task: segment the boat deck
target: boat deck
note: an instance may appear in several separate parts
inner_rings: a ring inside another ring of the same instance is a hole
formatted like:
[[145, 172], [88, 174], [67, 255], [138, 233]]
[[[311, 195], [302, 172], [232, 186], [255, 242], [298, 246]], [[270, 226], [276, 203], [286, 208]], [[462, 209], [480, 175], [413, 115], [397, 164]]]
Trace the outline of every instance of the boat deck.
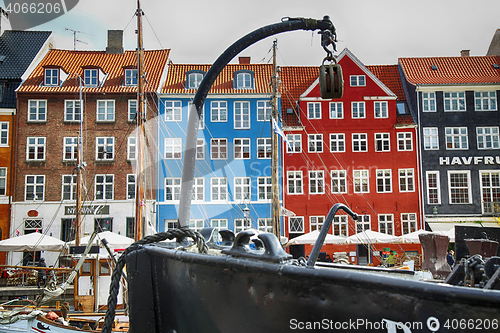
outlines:
[[[3, 303], [18, 299], [23, 299], [34, 300], [37, 295], [41, 294], [42, 289], [40, 289], [35, 286], [7, 286], [3, 287], [0, 287], [0, 303]], [[61, 301], [73, 300], [73, 296], [74, 292], [73, 290], [73, 286], [70, 286], [65, 292], [53, 301]]]

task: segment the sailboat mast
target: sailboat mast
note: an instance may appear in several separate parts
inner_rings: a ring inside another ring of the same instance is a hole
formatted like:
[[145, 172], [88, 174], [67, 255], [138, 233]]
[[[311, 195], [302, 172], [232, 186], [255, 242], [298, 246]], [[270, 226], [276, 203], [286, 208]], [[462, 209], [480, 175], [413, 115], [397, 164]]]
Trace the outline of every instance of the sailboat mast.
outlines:
[[[273, 232], [279, 240], [281, 234], [280, 225], [279, 193], [279, 177], [278, 173], [279, 161], [279, 138], [277, 133], [275, 133], [273, 124], [271, 119], [272, 153], [272, 218]], [[271, 103], [272, 117], [277, 124], [278, 122], [278, 103], [277, 99], [278, 89], [278, 73], [276, 61], [276, 54], [277, 40], [274, 40], [273, 45], [273, 65], [272, 88], [272, 98]]]
[[76, 178], [76, 191], [75, 195], [76, 199], [75, 220], [75, 246], [80, 246], [81, 230], [81, 221], [82, 193], [82, 177], [83, 163], [82, 159], [83, 137], [83, 112], [82, 89], [82, 84], [81, 79], [78, 75], [79, 85], [79, 93], [80, 115], [80, 132], [77, 138], [77, 145]]
[[143, 238], [144, 209], [145, 207], [144, 188], [143, 184], [144, 180], [144, 150], [144, 121], [145, 117], [144, 82], [144, 71], [143, 66], [144, 56], [142, 27], [142, 16], [143, 14], [139, 0], [137, 2], [137, 34], [138, 38], [137, 57], [137, 109], [136, 121], [137, 127], [136, 150], [137, 154], [136, 177], [136, 205], [135, 228], [134, 236], [136, 241]]

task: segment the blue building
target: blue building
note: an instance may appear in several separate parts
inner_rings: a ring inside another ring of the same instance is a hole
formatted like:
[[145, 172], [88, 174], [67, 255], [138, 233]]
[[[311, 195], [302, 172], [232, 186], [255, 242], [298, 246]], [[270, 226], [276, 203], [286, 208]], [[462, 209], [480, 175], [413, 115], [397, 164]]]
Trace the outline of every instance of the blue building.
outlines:
[[[272, 233], [271, 195], [272, 191], [271, 178], [271, 88], [272, 64], [250, 64], [249, 58], [242, 57], [239, 64], [229, 64], [218, 77], [208, 95], [203, 110], [203, 119], [200, 124], [196, 157], [196, 166], [190, 226], [197, 230], [203, 227], [214, 227], [218, 229], [229, 229], [237, 232], [251, 228]], [[185, 136], [188, 118], [188, 112], [197, 88], [211, 65], [202, 65], [170, 64], [165, 84], [159, 95], [158, 110], [158, 148], [157, 227], [158, 231], [164, 231], [176, 226], [181, 185]]]

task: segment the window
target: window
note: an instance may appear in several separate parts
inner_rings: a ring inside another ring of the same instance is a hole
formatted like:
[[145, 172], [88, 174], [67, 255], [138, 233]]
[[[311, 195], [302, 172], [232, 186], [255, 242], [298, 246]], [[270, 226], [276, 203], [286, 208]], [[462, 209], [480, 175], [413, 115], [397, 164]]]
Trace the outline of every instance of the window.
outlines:
[[375, 118], [388, 118], [388, 102], [386, 101], [377, 101], [375, 102], [374, 103], [374, 114]]
[[250, 139], [246, 138], [235, 138], [234, 141], [234, 159], [249, 159], [250, 157]]
[[272, 197], [272, 178], [270, 177], [258, 177], [257, 181], [258, 183], [258, 200], [270, 200]]
[[65, 242], [69, 242], [75, 239], [75, 228], [74, 223], [75, 223], [74, 219], [69, 218], [71, 219], [61, 219], [61, 235], [60, 239]]
[[272, 157], [272, 149], [271, 138], [257, 138], [257, 157], [260, 159], [267, 159]]
[[369, 193], [369, 170], [355, 170], [354, 169], [353, 174], [354, 193]]
[[371, 226], [370, 215], [364, 214], [365, 215], [360, 215], [359, 214], [358, 219], [355, 224], [356, 224], [356, 233], [362, 232], [366, 230], [370, 230], [371, 228]]
[[194, 219], [189, 221], [189, 228], [195, 230], [195, 231], [199, 231], [205, 227], [204, 222], [204, 220], [200, 219]]
[[65, 105], [64, 120], [70, 122], [80, 122], [81, 120], [81, 109], [80, 100], [65, 100]]
[[345, 152], [345, 134], [343, 133], [331, 133], [330, 136], [330, 151], [333, 152]]
[[287, 134], [287, 139], [289, 143], [289, 145], [287, 145], [287, 153], [299, 152], [299, 154], [302, 150], [301, 149], [301, 134]]
[[95, 200], [112, 200], [113, 198], [114, 184], [114, 175], [110, 174], [103, 174], [101, 175], [96, 175], [95, 178]]
[[413, 149], [413, 144], [412, 133], [410, 132], [403, 132], [401, 133], [397, 133], [398, 143], [398, 151], [412, 151]]
[[129, 99], [131, 100], [128, 100], [128, 121], [134, 121], [136, 117], [137, 111], [137, 100], [133, 99]]
[[1, 167], [0, 170], [0, 194], [1, 196], [5, 196], [6, 195], [7, 179], [7, 168], [5, 167]]
[[44, 83], [45, 86], [58, 86], [59, 84], [59, 69], [55, 68], [46, 68], [44, 72], [45, 72], [45, 76]]
[[42, 233], [43, 227], [43, 220], [41, 219], [25, 219], [24, 222], [24, 233], [25, 235], [30, 233], [38, 231], [40, 233]]
[[499, 149], [500, 147], [499, 131], [499, 127], [476, 127], [477, 137], [477, 149]]
[[127, 160], [131, 161], [136, 159], [136, 138], [135, 136], [133, 137], [128, 137], [127, 146]]
[[366, 79], [365, 75], [351, 75], [350, 78], [350, 86], [352, 87], [361, 86], [365, 86], [366, 84]]
[[198, 138], [197, 140], [196, 153], [196, 159], [201, 160], [203, 160], [205, 157], [205, 140], [203, 139]]
[[257, 101], [257, 121], [269, 121], [271, 118], [272, 113], [272, 109], [269, 101]]
[[465, 92], [445, 92], [443, 93], [444, 103], [444, 111], [464, 111], [466, 110], [465, 99]]
[[126, 175], [127, 183], [127, 199], [135, 199], [136, 197], [136, 175], [134, 174], [128, 174]]
[[366, 152], [368, 151], [367, 146], [368, 148], [367, 138], [367, 134], [365, 133], [353, 133], [352, 136], [352, 151], [355, 152]]
[[365, 102], [352, 102], [351, 105], [351, 109], [352, 117], [353, 119], [357, 119], [366, 118], [365, 107]]
[[98, 232], [107, 231], [112, 231], [112, 228], [113, 222], [112, 218], [96, 218], [94, 221], [94, 227]]
[[29, 161], [44, 161], [45, 159], [46, 143], [46, 138], [44, 137], [27, 137], [27, 158], [25, 158]]
[[321, 119], [321, 103], [319, 102], [308, 102], [307, 105], [307, 118], [310, 119]]
[[8, 146], [9, 144], [9, 123], [7, 122], [0, 122], [0, 146]]
[[423, 112], [436, 112], [436, 105], [435, 94], [434, 92], [432, 92], [427, 93], [422, 93], [422, 108]]
[[467, 127], [446, 127], [445, 130], [446, 150], [464, 150], [468, 149], [468, 144]]
[[192, 201], [196, 201], [199, 202], [204, 201], [204, 178], [202, 177], [195, 177], [193, 180], [193, 184]]
[[474, 93], [475, 101], [475, 111], [496, 111], [497, 109], [497, 100], [496, 91], [490, 91], [488, 92], [476, 92]]
[[380, 169], [376, 171], [377, 193], [387, 193], [392, 192], [392, 174], [391, 169]]
[[427, 201], [429, 205], [436, 204], [440, 204], [440, 187], [439, 172], [437, 171], [427, 171], [426, 173], [427, 189]]
[[182, 119], [182, 102], [180, 101], [165, 101], [165, 121], [181, 121]]
[[347, 193], [347, 182], [346, 171], [344, 170], [331, 170], [331, 192], [334, 193]]
[[85, 69], [84, 72], [84, 84], [87, 86], [97, 86], [99, 81], [98, 80], [98, 69]]
[[402, 213], [401, 216], [402, 233], [403, 235], [411, 233], [417, 231], [417, 214], [415, 213]]
[[25, 201], [31, 200], [36, 201], [44, 201], [45, 175], [25, 175]]
[[245, 219], [237, 218], [238, 219], [234, 219], [234, 230], [235, 234], [236, 234], [242, 231], [247, 230], [251, 228], [251, 222], [249, 219]]
[[68, 161], [76, 161], [77, 157], [78, 145], [78, 137], [64, 137], [63, 140], [63, 160]]
[[287, 176], [288, 194], [303, 194], [303, 178], [302, 171], [287, 171]]
[[97, 121], [103, 122], [107, 122], [114, 121], [115, 119], [115, 101], [113, 100], [98, 100], [97, 103]]
[[32, 121], [43, 122], [47, 120], [47, 101], [45, 100], [29, 100], [28, 103], [28, 121]]
[[129, 238], [135, 239], [135, 218], [133, 217], [127, 217], [126, 220], [126, 237], [130, 237]]
[[234, 200], [236, 200], [242, 202], [246, 200], [250, 200], [251, 190], [251, 185], [250, 181], [251, 181], [250, 177], [235, 177], [234, 180]]
[[250, 129], [250, 102], [246, 102], [238, 101], [234, 103], [234, 129]]
[[500, 213], [500, 171], [481, 171], [481, 184], [482, 200], [482, 204], [483, 214]]
[[412, 169], [399, 169], [399, 188], [400, 192], [414, 192], [415, 188], [414, 187], [414, 170]]
[[235, 89], [253, 89], [253, 76], [251, 72], [237, 72], [239, 73], [235, 73], [236, 79], [236, 84]]
[[346, 237], [348, 236], [347, 230], [348, 220], [348, 216], [346, 215], [336, 215], [338, 216], [334, 216], [334, 219], [332, 224], [333, 230], [333, 235], [337, 236]]
[[343, 103], [341, 102], [331, 102], [329, 103], [330, 109], [330, 119], [342, 119], [344, 118], [343, 111]]
[[432, 128], [426, 127], [428, 128], [423, 128], [424, 144], [424, 149], [427, 150], [437, 150], [439, 149], [438, 136], [438, 128], [434, 127]]
[[214, 160], [223, 159], [227, 159], [227, 139], [217, 139], [213, 138], [212, 140], [211, 138], [211, 159], [216, 159]]
[[324, 172], [322, 171], [309, 171], [309, 193], [312, 194], [320, 194], [324, 193]]
[[96, 137], [96, 160], [106, 161], [110, 161], [114, 159], [114, 137]]
[[168, 177], [166, 178], [165, 179], [165, 201], [179, 201], [180, 199], [181, 187], [181, 178]]
[[125, 69], [125, 85], [128, 86], [136, 86], [138, 81], [138, 74], [137, 69]]
[[388, 133], [375, 133], [375, 151], [378, 152], [386, 151], [390, 151], [390, 134]]
[[182, 155], [182, 138], [165, 138], [165, 159], [180, 159]]
[[200, 72], [190, 72], [192, 73], [188, 73], [187, 84], [187, 89], [198, 89], [204, 77], [204, 73]]
[[76, 200], [76, 194], [77, 176], [75, 175], [62, 175], [62, 200]]
[[379, 232], [391, 235], [394, 235], [394, 231], [393, 216], [392, 214], [380, 214], [378, 215], [379, 225]]
[[321, 134], [308, 134], [308, 152], [314, 152], [319, 153], [323, 152], [323, 135]]
[[261, 232], [267, 233], [271, 233], [273, 232], [273, 228], [272, 219], [270, 218], [258, 218], [258, 230]]
[[214, 122], [227, 122], [227, 102], [225, 101], [212, 101], [211, 104], [211, 121]]
[[309, 219], [310, 228], [310, 232], [317, 230], [320, 231], [324, 223], [325, 216], [310, 216]]
[[289, 220], [289, 233], [303, 233], [304, 231], [304, 218], [302, 217], [289, 217], [288, 222]]
[[214, 201], [226, 201], [227, 199], [227, 178], [223, 177], [212, 177], [211, 180], [211, 200]]
[[448, 171], [448, 180], [450, 200], [450, 204], [465, 204], [472, 203], [471, 197], [470, 171]]

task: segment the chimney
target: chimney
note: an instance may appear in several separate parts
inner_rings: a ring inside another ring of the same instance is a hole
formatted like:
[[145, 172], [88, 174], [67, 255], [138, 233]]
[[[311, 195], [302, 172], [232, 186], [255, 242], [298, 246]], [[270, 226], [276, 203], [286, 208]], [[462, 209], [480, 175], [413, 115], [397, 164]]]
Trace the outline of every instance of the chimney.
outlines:
[[469, 57], [470, 55], [470, 50], [461, 50], [460, 55], [461, 53], [461, 57]]
[[493, 37], [486, 55], [489, 56], [499, 56], [500, 54], [500, 29], [497, 29]]
[[123, 42], [123, 30], [108, 30], [108, 45], [106, 48], [106, 53], [109, 54], [122, 54], [124, 53]]
[[239, 59], [239, 64], [250, 64], [251, 58], [252, 57], [248, 57], [240, 56]]

